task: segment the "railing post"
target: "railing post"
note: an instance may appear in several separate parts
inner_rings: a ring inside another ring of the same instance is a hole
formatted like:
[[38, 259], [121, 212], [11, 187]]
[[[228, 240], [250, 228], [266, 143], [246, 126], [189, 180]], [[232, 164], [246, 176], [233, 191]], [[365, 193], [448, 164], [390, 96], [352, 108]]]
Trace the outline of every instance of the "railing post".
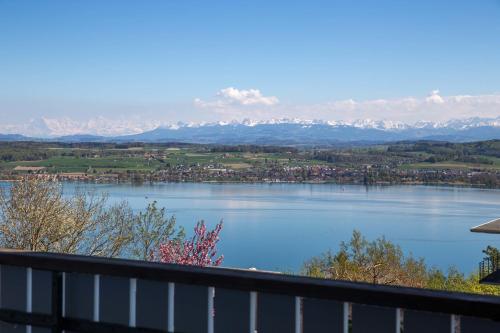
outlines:
[[2, 308], [3, 302], [3, 298], [2, 281], [2, 267], [4, 266], [0, 265], [0, 308]]
[[349, 311], [350, 305], [348, 302], [344, 302], [343, 305], [343, 333], [348, 333], [349, 331]]
[[62, 297], [61, 305], [62, 309], [61, 310], [61, 314], [63, 318], [66, 316], [66, 274], [67, 273], [63, 272], [61, 274], [62, 283], [61, 281], [62, 288], [62, 292], [61, 299]]
[[175, 284], [173, 283], [168, 283], [168, 303], [167, 308], [168, 306], [167, 312], [168, 310], [167, 317], [167, 331], [170, 332], [174, 332], [174, 310], [175, 290]]
[[208, 314], [208, 321], [207, 326], [208, 324], [207, 332], [210, 333], [214, 333], [214, 322], [215, 310], [214, 306], [215, 288], [213, 287], [208, 287], [208, 310], [207, 308]]
[[101, 275], [98, 274], [94, 275], [94, 290], [93, 288], [94, 293], [93, 314], [93, 321], [98, 322], [100, 318], [99, 319], [100, 307], [100, 276]]
[[250, 292], [250, 323], [249, 332], [252, 333], [256, 333], [257, 331], [257, 292]]
[[[31, 314], [32, 310], [32, 285], [33, 287], [32, 278], [33, 273], [31, 267], [27, 267], [26, 270], [26, 312]], [[26, 333], [31, 333], [32, 331], [32, 326], [27, 324], [26, 329]]]
[[450, 332], [452, 333], [456, 333], [457, 323], [459, 319], [460, 318], [456, 315], [452, 314], [451, 316], [450, 325]]
[[396, 333], [400, 333], [401, 331], [401, 314], [402, 310], [400, 308], [396, 308]]
[[295, 333], [302, 333], [302, 298], [300, 297], [295, 297]]
[[134, 327], [136, 327], [136, 305], [137, 283], [137, 279], [135, 278], [130, 278], [129, 281], [129, 326]]
[[[65, 272], [61, 272], [63, 273], [60, 273], [61, 287], [61, 317], [64, 318], [66, 317], [66, 276], [67, 276]], [[62, 333], [66, 333], [66, 331], [62, 329]]]
[[62, 274], [59, 272], [52, 272], [52, 310], [53, 324], [51, 332], [54, 333], [63, 333], [61, 326], [62, 322], [63, 308], [63, 297]]

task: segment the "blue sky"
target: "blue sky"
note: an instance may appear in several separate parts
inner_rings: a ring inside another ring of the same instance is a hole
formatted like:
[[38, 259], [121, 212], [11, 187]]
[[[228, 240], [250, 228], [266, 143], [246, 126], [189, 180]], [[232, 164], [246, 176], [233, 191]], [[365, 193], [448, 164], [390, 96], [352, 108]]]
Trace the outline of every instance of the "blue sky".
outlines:
[[[365, 117], [412, 121], [428, 117], [440, 110], [449, 118], [472, 116], [499, 116], [500, 66], [500, 0], [462, 1], [385, 1], [140, 1], [112, 0], [50, 1], [0, 0], [0, 113], [7, 123], [15, 125], [33, 118], [67, 118], [82, 121], [97, 117], [159, 121], [163, 122], [225, 120], [254, 116], [258, 118], [283, 117], [346, 119]], [[402, 101], [415, 98], [414, 112], [434, 110], [420, 115], [411, 114], [411, 109], [398, 114]], [[467, 109], [451, 97], [470, 96]], [[424, 103], [435, 95], [442, 99], [441, 107]], [[370, 103], [377, 100], [389, 102], [389, 107], [375, 107]], [[274, 97], [276, 103], [261, 103], [260, 98]], [[344, 106], [351, 100], [356, 103], [354, 110]], [[238, 96], [224, 94], [230, 86]], [[246, 97], [258, 97], [246, 104]]]

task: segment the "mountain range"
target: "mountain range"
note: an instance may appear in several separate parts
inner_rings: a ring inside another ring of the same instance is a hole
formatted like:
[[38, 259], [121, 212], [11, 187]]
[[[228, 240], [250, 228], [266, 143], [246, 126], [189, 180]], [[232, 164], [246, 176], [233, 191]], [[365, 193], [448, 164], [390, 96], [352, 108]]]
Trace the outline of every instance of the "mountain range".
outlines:
[[[385, 121], [360, 120], [352, 122], [313, 120], [285, 119], [276, 119], [265, 121], [251, 121], [251, 120], [209, 123], [180, 123], [159, 126], [151, 130], [146, 130], [139, 133], [141, 127], [133, 124], [133, 130], [122, 124], [122, 132], [136, 133], [125, 135], [110, 135], [110, 125], [105, 125], [106, 131], [101, 135], [86, 123], [83, 127], [89, 133], [82, 133], [78, 129], [76, 134], [66, 135], [54, 135], [50, 128], [56, 128], [56, 133], [64, 133], [64, 127], [59, 123], [54, 126], [54, 121], [37, 120], [34, 124], [37, 130], [30, 136], [18, 134], [0, 134], [0, 141], [46, 140], [65, 142], [173, 142], [200, 143], [235, 144], [310, 145], [327, 145], [354, 142], [384, 142], [406, 140], [434, 140], [459, 142], [500, 139], [500, 117], [495, 118], [473, 118], [457, 120], [451, 120], [443, 123], [431, 122], [419, 122], [411, 125], [399, 122]], [[92, 123], [103, 127], [102, 123], [95, 121]], [[155, 127], [148, 123], [147, 128]], [[74, 121], [71, 126], [75, 126]]]

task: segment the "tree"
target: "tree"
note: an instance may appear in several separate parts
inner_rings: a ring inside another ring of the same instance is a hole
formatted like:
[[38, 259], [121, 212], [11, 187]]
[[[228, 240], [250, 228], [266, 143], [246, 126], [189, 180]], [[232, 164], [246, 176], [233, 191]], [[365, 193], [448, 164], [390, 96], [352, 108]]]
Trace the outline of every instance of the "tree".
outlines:
[[219, 240], [219, 235], [223, 225], [222, 221], [215, 226], [214, 230], [208, 231], [203, 220], [198, 222], [194, 229], [194, 234], [191, 239], [182, 241], [176, 240], [170, 240], [160, 245], [159, 252], [159, 261], [166, 263], [173, 263], [186, 265], [203, 266], [219, 266], [223, 260], [223, 255], [217, 257], [217, 244]]
[[[467, 276], [454, 267], [450, 267], [446, 273], [434, 267], [429, 269], [422, 258], [414, 258], [411, 254], [405, 256], [399, 246], [382, 237], [370, 242], [365, 239], [359, 231], [354, 231], [351, 239], [348, 243], [342, 242], [338, 253], [327, 252], [319, 256], [311, 258], [303, 265], [303, 273], [308, 276], [352, 281], [367, 282], [377, 284], [396, 285], [452, 291], [487, 294], [500, 295], [500, 287], [480, 284], [477, 271]], [[498, 255], [498, 250], [492, 247], [482, 251], [489, 256]]]
[[72, 197], [64, 197], [61, 184], [53, 177], [25, 176], [13, 184], [8, 191], [0, 189], [0, 246], [8, 248], [48, 252], [76, 253], [92, 255], [119, 256], [130, 242], [131, 221], [130, 217], [131, 211], [126, 202], [107, 208], [107, 197], [103, 195], [95, 195], [95, 193], [78, 191]]
[[482, 251], [490, 259], [498, 261], [500, 257], [500, 251], [498, 248], [488, 245], [487, 248]]
[[124, 201], [108, 208], [102, 207], [102, 211], [96, 216], [101, 216], [96, 223], [96, 228], [89, 234], [94, 238], [89, 243], [86, 238], [81, 240], [82, 248], [77, 252], [85, 254], [109, 257], [119, 257], [126, 256], [131, 242], [133, 238], [132, 224], [134, 215], [128, 203]]
[[7, 190], [0, 189], [0, 247], [45, 252], [53, 252], [114, 257], [131, 257], [150, 261], [152, 252], [158, 249], [161, 244], [170, 240], [181, 241], [185, 238], [183, 228], [176, 228], [175, 217], [168, 217], [164, 208], [159, 209], [156, 202], [150, 203], [144, 211], [134, 213], [126, 201], [111, 205], [108, 201], [107, 195], [87, 191], [77, 190], [73, 196], [63, 196], [62, 186], [55, 177], [46, 176], [42, 177], [26, 176], [16, 182]]
[[137, 216], [135, 216], [132, 231], [133, 237], [131, 247], [131, 254], [136, 258], [144, 260], [151, 260], [154, 256], [154, 252], [159, 248], [161, 244], [169, 241], [178, 242], [182, 241], [184, 238], [184, 232], [183, 228], [176, 229], [176, 220], [174, 216], [168, 217], [166, 214], [165, 208], [157, 209], [157, 201], [152, 201], [144, 212], [139, 212]]
[[473, 272], [467, 276], [454, 267], [450, 267], [446, 273], [438, 269], [434, 268], [430, 269], [427, 276], [426, 288], [458, 292], [474, 293], [494, 295], [500, 295], [500, 288], [496, 286], [483, 284], [479, 284], [479, 276], [477, 272]]
[[363, 237], [359, 231], [354, 231], [351, 239], [348, 243], [342, 242], [340, 246], [340, 250], [335, 254], [328, 252], [319, 257], [315, 257], [304, 264], [303, 270], [306, 275], [320, 277], [343, 280], [366, 282], [377, 284], [396, 285], [403, 285], [417, 287], [422, 287], [425, 283], [426, 268], [423, 259], [416, 259], [412, 255], [404, 256], [400, 247], [382, 237], [374, 241], [369, 242]]

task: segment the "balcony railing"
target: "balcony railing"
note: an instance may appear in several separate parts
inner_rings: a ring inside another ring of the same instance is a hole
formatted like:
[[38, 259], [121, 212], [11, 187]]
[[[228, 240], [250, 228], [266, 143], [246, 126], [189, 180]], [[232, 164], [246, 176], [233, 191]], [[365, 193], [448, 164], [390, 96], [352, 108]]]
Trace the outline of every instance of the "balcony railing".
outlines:
[[203, 268], [126, 260], [55, 254], [8, 251], [0, 251], [0, 332], [7, 332], [116, 332], [152, 332], [233, 333], [244, 332], [257, 333], [386, 332], [408, 333], [417, 332], [500, 332], [500, 297], [477, 295], [319, 279], [253, 271], [217, 268]]
[[485, 257], [481, 263], [480, 261], [479, 268], [479, 277], [481, 283], [494, 284], [500, 284], [500, 273], [499, 271], [500, 257], [496, 255], [492, 255], [494, 256]]

